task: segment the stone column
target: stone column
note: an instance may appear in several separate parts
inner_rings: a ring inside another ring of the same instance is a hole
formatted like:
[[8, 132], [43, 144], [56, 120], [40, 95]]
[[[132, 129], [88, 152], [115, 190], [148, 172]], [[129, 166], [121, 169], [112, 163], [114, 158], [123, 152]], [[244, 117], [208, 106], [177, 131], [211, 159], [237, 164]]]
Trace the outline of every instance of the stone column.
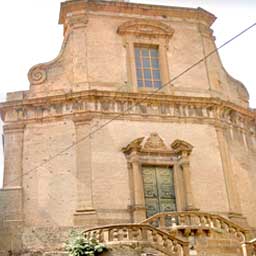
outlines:
[[226, 140], [224, 136], [224, 132], [222, 127], [216, 127], [216, 129], [217, 137], [220, 148], [220, 154], [221, 156], [223, 169], [224, 177], [226, 185], [227, 196], [229, 205], [229, 209], [230, 213], [241, 213], [241, 207], [239, 197], [234, 179], [234, 176], [232, 168], [231, 159], [228, 147]]
[[144, 194], [144, 189], [143, 180], [140, 163], [139, 162], [136, 156], [133, 156], [131, 161], [132, 169], [133, 185], [134, 197], [133, 214], [134, 222], [137, 223], [141, 222], [142, 221], [146, 218], [146, 212]]
[[76, 149], [77, 177], [76, 175], [77, 185], [77, 205], [75, 215], [75, 224], [84, 224], [84, 218], [89, 218], [88, 215], [92, 215], [96, 213], [93, 207], [92, 188], [92, 181], [91, 158], [91, 138], [87, 137], [90, 132], [90, 120], [74, 120], [76, 132], [76, 143], [77, 141]]
[[24, 129], [24, 125], [7, 125], [5, 126], [4, 127], [4, 172], [3, 187], [4, 189], [15, 188], [21, 188], [22, 186], [22, 177], [23, 171], [22, 173], [23, 167], [23, 143]]

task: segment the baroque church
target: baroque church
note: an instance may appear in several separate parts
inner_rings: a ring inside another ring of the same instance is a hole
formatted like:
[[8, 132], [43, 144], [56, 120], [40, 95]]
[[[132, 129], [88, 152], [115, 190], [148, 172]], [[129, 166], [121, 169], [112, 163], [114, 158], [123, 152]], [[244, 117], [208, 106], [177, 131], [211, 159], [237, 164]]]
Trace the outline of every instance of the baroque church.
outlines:
[[256, 170], [256, 112], [248, 106], [249, 96], [245, 86], [227, 73], [216, 50], [215, 40], [211, 26], [217, 17], [203, 9], [185, 8], [130, 3], [123, 1], [68, 0], [61, 4], [59, 22], [63, 27], [64, 38], [60, 52], [54, 60], [33, 66], [28, 73], [30, 90], [8, 93], [6, 101], [0, 104], [1, 117], [4, 123], [4, 180], [0, 195], [0, 255], [65, 255], [63, 244], [72, 229], [81, 230], [86, 238], [94, 237], [108, 246], [107, 255], [153, 256], [224, 255], [251, 256], [256, 254]]

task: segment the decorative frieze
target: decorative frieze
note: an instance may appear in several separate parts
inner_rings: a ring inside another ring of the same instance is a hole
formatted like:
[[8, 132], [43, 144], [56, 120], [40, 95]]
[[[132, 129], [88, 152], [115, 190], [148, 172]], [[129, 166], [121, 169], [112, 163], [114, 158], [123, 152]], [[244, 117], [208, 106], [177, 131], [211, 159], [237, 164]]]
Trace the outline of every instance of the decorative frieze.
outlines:
[[130, 119], [135, 118], [157, 118], [161, 121], [169, 120], [173, 118], [180, 121], [186, 121], [216, 124], [221, 124], [228, 127], [238, 129], [237, 132], [242, 132], [252, 135], [256, 134], [256, 122], [253, 111], [249, 109], [240, 108], [235, 105], [215, 99], [184, 97], [165, 95], [156, 95], [152, 96], [148, 94], [119, 93], [107, 92], [88, 91], [85, 95], [73, 94], [69, 97], [62, 96], [48, 97], [35, 100], [35, 99], [13, 102], [1, 103], [0, 108], [4, 120], [6, 124], [20, 122], [24, 123], [29, 122], [45, 121], [57, 118], [65, 118], [79, 114], [86, 114], [90, 113], [99, 114], [109, 114], [107, 117], [119, 115], [122, 120], [125, 116]]

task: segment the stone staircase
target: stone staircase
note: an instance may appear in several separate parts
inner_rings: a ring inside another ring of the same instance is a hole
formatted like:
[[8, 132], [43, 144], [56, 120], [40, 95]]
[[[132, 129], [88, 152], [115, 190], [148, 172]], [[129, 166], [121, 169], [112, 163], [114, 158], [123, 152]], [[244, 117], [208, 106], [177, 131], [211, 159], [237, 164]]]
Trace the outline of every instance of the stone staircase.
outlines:
[[[145, 220], [139, 224], [131, 224], [111, 225], [94, 228], [85, 231], [84, 235], [89, 239], [93, 237], [115, 249], [115, 253], [110, 254], [115, 256], [120, 255], [120, 246], [139, 246], [144, 249], [140, 255], [145, 254], [146, 248], [151, 248], [149, 254], [152, 254], [152, 250], [157, 255], [159, 254], [173, 256], [178, 256], [195, 255], [199, 256], [203, 255], [214, 256], [218, 255], [233, 256], [252, 256], [252, 246], [247, 245], [249, 230], [219, 215], [196, 211], [185, 211], [183, 212], [167, 212], [159, 213]], [[136, 255], [135, 251], [131, 251], [128, 255]]]

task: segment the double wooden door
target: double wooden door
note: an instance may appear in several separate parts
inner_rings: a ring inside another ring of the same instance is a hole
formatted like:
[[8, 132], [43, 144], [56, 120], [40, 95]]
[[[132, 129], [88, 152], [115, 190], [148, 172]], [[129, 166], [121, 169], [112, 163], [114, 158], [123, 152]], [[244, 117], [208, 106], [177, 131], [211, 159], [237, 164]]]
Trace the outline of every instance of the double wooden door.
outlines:
[[147, 218], [159, 212], [163, 212], [176, 211], [176, 201], [174, 183], [173, 174], [173, 170], [172, 168], [156, 166], [143, 166], [142, 170], [143, 174], [144, 188], [145, 202]]

